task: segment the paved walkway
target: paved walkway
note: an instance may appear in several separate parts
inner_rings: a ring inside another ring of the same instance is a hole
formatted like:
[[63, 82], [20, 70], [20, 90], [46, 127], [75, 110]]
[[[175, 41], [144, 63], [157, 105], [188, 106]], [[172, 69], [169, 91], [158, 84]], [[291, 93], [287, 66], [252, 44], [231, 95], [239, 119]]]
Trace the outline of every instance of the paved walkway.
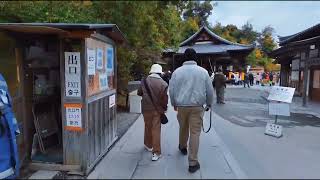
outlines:
[[[247, 177], [243, 172], [234, 158], [228, 149], [221, 140], [213, 128], [208, 134], [202, 133], [201, 136], [199, 154], [199, 159], [201, 166], [201, 170], [193, 174], [190, 174], [187, 169], [188, 167], [187, 156], [181, 155], [177, 148], [178, 144], [178, 123], [176, 117], [176, 112], [170, 107], [167, 114], [170, 123], [162, 126], [162, 158], [155, 162], [151, 162], [151, 153], [146, 151], [143, 144], [144, 124], [142, 116], [136, 121], [126, 133], [112, 149], [102, 160], [88, 177], [88, 179], [110, 179], [123, 178], [121, 179], [162, 178], [168, 179], [175, 178], [194, 178], [199, 179], [226, 178], [230, 179]], [[205, 113], [205, 127], [208, 128], [208, 120], [209, 114]], [[219, 117], [214, 114], [214, 119]]]

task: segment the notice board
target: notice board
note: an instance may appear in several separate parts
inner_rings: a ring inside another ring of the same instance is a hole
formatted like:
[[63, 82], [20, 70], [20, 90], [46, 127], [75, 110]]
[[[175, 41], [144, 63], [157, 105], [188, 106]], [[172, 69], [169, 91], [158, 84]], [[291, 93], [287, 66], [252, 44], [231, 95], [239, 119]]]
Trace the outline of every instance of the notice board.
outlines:
[[270, 101], [276, 101], [280, 102], [291, 103], [292, 101], [293, 96], [295, 91], [295, 88], [287, 87], [277, 86], [273, 86], [271, 90], [267, 99]]
[[114, 47], [110, 44], [94, 39], [90, 38], [86, 38], [86, 42], [87, 46], [86, 48], [87, 54], [87, 75], [89, 76], [88, 97], [99, 93], [103, 91], [110, 90], [114, 89], [114, 74], [115, 76], [114, 64], [115, 60], [114, 55]]

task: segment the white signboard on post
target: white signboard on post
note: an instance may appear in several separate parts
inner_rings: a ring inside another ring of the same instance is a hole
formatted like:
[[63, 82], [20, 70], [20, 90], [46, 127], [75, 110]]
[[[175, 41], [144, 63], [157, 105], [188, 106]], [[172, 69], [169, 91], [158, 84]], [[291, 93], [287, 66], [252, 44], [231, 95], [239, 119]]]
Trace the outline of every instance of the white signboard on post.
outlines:
[[269, 102], [269, 115], [275, 115], [290, 116], [290, 104], [288, 103], [284, 103], [273, 101], [271, 102]]
[[66, 129], [70, 131], [81, 131], [82, 129], [82, 119], [81, 115], [82, 109], [82, 105], [80, 104], [65, 104], [66, 112]]
[[281, 137], [282, 135], [282, 126], [277, 124], [277, 119], [278, 115], [286, 116], [290, 116], [290, 104], [292, 100], [294, 94], [295, 88], [277, 86], [273, 86], [267, 99], [269, 100], [269, 114], [271, 115], [275, 115], [275, 123], [267, 123], [265, 131], [265, 134], [270, 135], [276, 137]]
[[295, 91], [295, 88], [287, 87], [277, 86], [273, 86], [271, 90], [267, 99], [270, 101], [278, 101], [287, 103], [291, 103], [292, 101], [293, 96]]
[[87, 52], [87, 61], [88, 75], [95, 75], [96, 61], [96, 53], [94, 49], [89, 49], [88, 47]]
[[65, 93], [66, 97], [81, 97], [81, 75], [80, 56], [80, 52], [65, 52]]

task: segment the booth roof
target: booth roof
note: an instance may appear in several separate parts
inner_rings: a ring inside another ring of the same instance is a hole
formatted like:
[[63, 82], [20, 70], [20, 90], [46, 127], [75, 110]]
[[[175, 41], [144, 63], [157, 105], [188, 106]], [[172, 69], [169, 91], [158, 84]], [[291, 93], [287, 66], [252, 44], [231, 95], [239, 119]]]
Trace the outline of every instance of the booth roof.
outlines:
[[123, 42], [127, 42], [127, 41], [124, 35], [121, 31], [116, 24], [88, 24], [68, 23], [0, 23], [0, 29], [10, 30], [14, 31], [23, 32], [35, 32], [42, 33], [41, 30], [45, 30], [45, 32], [50, 33], [61, 34], [67, 32], [63, 30], [100, 30], [105, 31], [109, 33], [111, 33], [112, 38], [117, 41], [122, 43]]

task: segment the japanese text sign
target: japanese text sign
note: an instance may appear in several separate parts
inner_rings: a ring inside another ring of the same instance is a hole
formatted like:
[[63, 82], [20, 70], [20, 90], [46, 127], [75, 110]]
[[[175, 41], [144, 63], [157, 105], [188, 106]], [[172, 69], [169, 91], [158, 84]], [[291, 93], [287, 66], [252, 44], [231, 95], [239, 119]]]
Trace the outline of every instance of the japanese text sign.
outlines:
[[95, 75], [96, 71], [95, 73], [96, 69], [96, 54], [95, 49], [89, 49], [88, 47], [87, 52], [87, 61], [88, 75]]
[[80, 104], [65, 104], [66, 112], [66, 129], [72, 131], [80, 131], [82, 130], [81, 113], [82, 105]]
[[81, 119], [82, 105], [80, 104], [65, 104], [66, 114], [66, 129], [72, 131], [81, 131], [82, 129], [82, 117]]
[[81, 97], [81, 75], [80, 56], [80, 52], [65, 52], [65, 93], [66, 97]]
[[271, 90], [267, 99], [270, 101], [277, 101], [281, 102], [290, 103], [292, 102], [292, 100], [295, 90], [295, 88], [286, 87], [278, 86], [273, 86]]

